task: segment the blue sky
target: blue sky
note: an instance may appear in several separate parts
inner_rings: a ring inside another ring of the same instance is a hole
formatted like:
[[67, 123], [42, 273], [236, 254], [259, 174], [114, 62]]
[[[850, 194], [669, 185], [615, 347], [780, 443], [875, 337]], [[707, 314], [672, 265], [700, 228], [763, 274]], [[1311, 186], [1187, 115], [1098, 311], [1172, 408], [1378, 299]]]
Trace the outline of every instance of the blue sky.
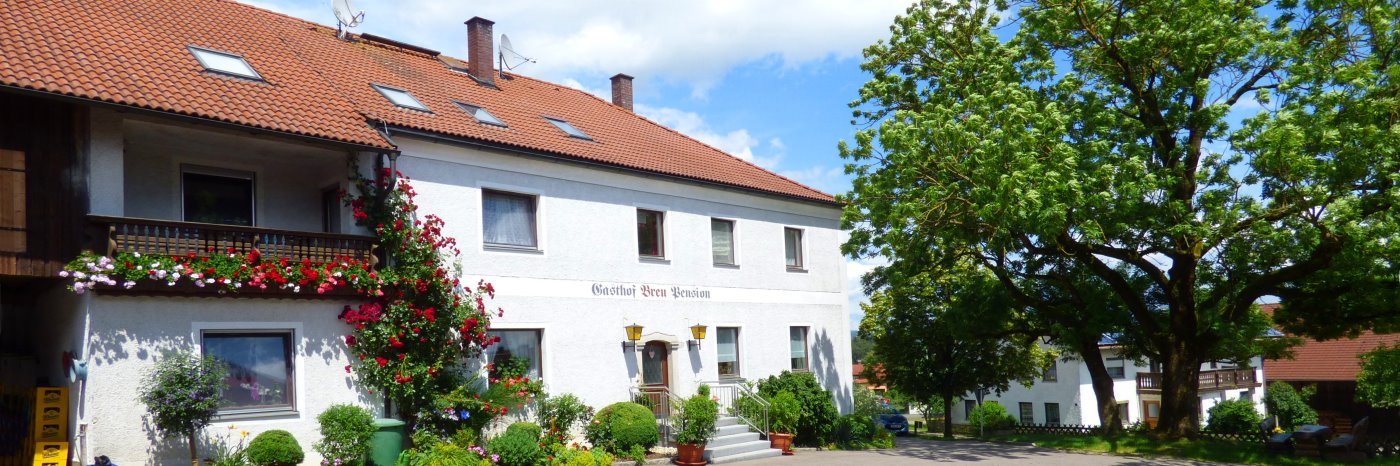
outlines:
[[[619, 72], [634, 76], [634, 99], [638, 113], [730, 153], [828, 193], [844, 192], [851, 186], [836, 148], [838, 140], [849, 139], [854, 132], [849, 105], [868, 76], [859, 69], [861, 48], [888, 36], [890, 24], [913, 0], [803, 0], [711, 0], [680, 2], [650, 2], [642, 0], [575, 0], [567, 2], [496, 0], [466, 2], [454, 0], [352, 0], [355, 9], [365, 11], [363, 23], [351, 31], [378, 35], [441, 51], [456, 57], [466, 57], [466, 20], [477, 15], [495, 22], [494, 33], [508, 35], [516, 51], [536, 61], [514, 69], [518, 73], [575, 87], [608, 98], [609, 77]], [[335, 25], [330, 0], [239, 0], [246, 3], [327, 25]], [[859, 277], [872, 266], [869, 261], [848, 261], [847, 283], [853, 323], [858, 323]]]

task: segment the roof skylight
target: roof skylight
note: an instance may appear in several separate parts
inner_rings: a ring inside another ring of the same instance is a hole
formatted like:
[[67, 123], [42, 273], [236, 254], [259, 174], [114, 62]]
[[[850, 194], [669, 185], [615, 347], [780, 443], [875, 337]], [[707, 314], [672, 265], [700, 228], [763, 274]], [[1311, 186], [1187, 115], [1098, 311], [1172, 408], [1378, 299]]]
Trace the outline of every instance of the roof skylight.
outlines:
[[548, 121], [565, 133], [572, 137], [588, 140], [592, 140], [592, 138], [566, 121], [560, 119], [548, 117], [543, 117]]
[[454, 101], [461, 109], [470, 114], [480, 123], [504, 127], [507, 127], [507, 125], [484, 108], [458, 101]]
[[428, 112], [432, 112], [429, 108], [413, 96], [408, 91], [376, 84], [370, 85], [378, 91], [394, 104], [401, 107]]
[[248, 64], [244, 58], [238, 55], [191, 46], [187, 47], [195, 57], [206, 70], [219, 73], [257, 80], [262, 80], [261, 76]]

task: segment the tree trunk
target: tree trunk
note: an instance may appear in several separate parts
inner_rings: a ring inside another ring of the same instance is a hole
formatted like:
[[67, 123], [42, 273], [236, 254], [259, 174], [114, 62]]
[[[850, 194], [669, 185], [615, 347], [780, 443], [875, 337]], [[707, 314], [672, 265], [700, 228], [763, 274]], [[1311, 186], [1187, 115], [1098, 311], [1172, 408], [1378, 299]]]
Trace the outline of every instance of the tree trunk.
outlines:
[[198, 460], [196, 433], [192, 432], [187, 435], [189, 450], [192, 463], [192, 466], [200, 466], [199, 458]]
[[952, 409], [953, 403], [951, 395], [945, 394], [943, 397], [943, 412], [944, 416], [943, 429], [943, 437], [946, 439], [953, 439], [952, 426]]
[[1087, 366], [1096, 400], [1102, 433], [1107, 436], [1115, 436], [1121, 433], [1123, 422], [1119, 415], [1113, 389], [1114, 381], [1107, 371], [1098, 342], [1096, 338], [1084, 339], [1080, 345], [1079, 352]]
[[1169, 439], [1176, 439], [1184, 437], [1195, 437], [1200, 425], [1200, 402], [1198, 394], [1199, 375], [1201, 362], [1195, 357], [1193, 352], [1186, 349], [1187, 343], [1182, 343], [1177, 351], [1167, 356], [1162, 373], [1162, 398], [1161, 413], [1156, 431], [1160, 435]]

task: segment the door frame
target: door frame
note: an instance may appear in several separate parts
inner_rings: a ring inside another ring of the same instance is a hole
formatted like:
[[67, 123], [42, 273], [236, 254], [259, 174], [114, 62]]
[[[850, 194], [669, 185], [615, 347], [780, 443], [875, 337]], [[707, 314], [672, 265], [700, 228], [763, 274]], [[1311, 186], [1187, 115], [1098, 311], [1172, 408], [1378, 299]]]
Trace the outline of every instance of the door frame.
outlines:
[[[1160, 415], [1161, 400], [1141, 400], [1143, 423], [1150, 429], [1155, 429]], [[1152, 411], [1151, 406], [1157, 407], [1158, 416], [1151, 416]]]
[[[669, 343], [661, 340], [652, 340], [642, 344], [642, 364], [639, 371], [643, 388], [650, 387], [664, 387], [671, 390], [671, 378], [670, 357], [673, 352]], [[662, 382], [659, 384], [649, 384], [645, 382], [645, 368], [646, 352], [658, 347], [663, 352], [661, 359], [661, 375]]]

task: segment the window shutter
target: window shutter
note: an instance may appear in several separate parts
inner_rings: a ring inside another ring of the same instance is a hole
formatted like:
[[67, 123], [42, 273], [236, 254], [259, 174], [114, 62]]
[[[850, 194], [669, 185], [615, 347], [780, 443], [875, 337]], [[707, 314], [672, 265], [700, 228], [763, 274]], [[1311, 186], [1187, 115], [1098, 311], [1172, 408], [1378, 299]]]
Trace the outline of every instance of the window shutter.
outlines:
[[0, 150], [0, 252], [11, 253], [22, 253], [27, 251], [27, 209], [25, 154], [19, 151], [7, 150]]

